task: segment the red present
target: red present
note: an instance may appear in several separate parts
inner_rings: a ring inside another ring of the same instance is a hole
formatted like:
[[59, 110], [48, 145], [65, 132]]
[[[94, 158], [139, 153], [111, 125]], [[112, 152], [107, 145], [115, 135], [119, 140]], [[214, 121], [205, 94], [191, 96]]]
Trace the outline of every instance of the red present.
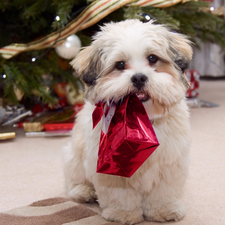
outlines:
[[131, 177], [135, 172], [155, 150], [159, 144], [151, 123], [145, 110], [141, 102], [137, 96], [135, 94], [128, 96], [123, 104], [110, 107], [106, 116], [103, 109], [105, 104], [101, 103], [97, 104], [93, 114], [93, 123], [94, 127], [100, 120], [103, 115], [103, 128], [101, 133], [97, 166], [97, 172], [101, 173], [127, 177]]
[[186, 97], [189, 98], [197, 97], [199, 94], [199, 85], [200, 75], [198, 71], [194, 70], [188, 70], [186, 71], [185, 72], [185, 73], [190, 83], [190, 86], [188, 90], [187, 89]]

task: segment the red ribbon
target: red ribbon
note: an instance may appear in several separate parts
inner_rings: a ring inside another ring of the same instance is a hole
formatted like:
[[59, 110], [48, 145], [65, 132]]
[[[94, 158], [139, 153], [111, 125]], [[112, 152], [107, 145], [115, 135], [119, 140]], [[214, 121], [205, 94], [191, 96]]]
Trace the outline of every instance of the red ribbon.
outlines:
[[92, 114], [93, 126], [93, 130], [97, 124], [98, 124], [102, 117], [104, 113], [104, 103], [100, 102], [101, 103], [96, 104], [96, 107]]

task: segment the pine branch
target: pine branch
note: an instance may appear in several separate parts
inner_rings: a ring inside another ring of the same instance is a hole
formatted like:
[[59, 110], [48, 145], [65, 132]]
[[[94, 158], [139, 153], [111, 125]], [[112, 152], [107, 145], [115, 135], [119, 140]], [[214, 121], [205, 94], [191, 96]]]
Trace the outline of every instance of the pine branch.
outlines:
[[151, 18], [151, 19], [156, 20], [156, 23], [161, 24], [165, 24], [172, 29], [177, 30], [179, 30], [180, 22], [174, 18], [164, 10], [152, 7], [145, 7], [144, 9], [143, 7], [143, 12], [149, 14]]
[[[73, 6], [78, 6], [87, 5], [87, 1], [85, 0], [75, 0], [77, 1], [71, 0], [63, 0], [65, 1], [57, 0], [53, 0], [53, 1], [52, 5], [56, 7], [56, 15], [59, 16], [60, 20], [60, 23], [63, 25], [67, 24], [71, 18], [72, 10], [75, 7]], [[58, 26], [56, 21], [55, 20], [52, 24], [52, 26], [54, 29], [58, 29]]]
[[[33, 96], [35, 96], [42, 100], [45, 103], [52, 104], [56, 102], [56, 98], [50, 94], [54, 84], [63, 80], [67, 82], [72, 81], [74, 82], [71, 71], [63, 71], [57, 63], [56, 55], [54, 50], [52, 50], [54, 57], [49, 56], [42, 59], [39, 64], [32, 64], [31, 60], [32, 56], [30, 55], [37, 55], [39, 52], [26, 53], [7, 61], [3, 61], [2, 64], [3, 71], [6, 75], [6, 79], [4, 79], [5, 86], [4, 91], [4, 95], [10, 103], [18, 104], [14, 91], [15, 86], [24, 93], [24, 98], [30, 98]], [[45, 77], [42, 75], [46, 74], [50, 78], [47, 82]]]
[[36, 1], [32, 4], [27, 7], [24, 7], [23, 15], [22, 16], [25, 20], [32, 19], [38, 19], [36, 18], [40, 17], [41, 13], [45, 11], [49, 5], [49, 2], [45, 0], [39, 0], [37, 1]]
[[176, 20], [180, 21], [179, 31], [191, 37], [196, 44], [195, 38], [199, 38], [203, 41], [213, 42], [219, 44], [225, 50], [225, 24], [224, 20], [209, 12], [203, 9], [209, 6], [209, 2], [199, 2], [191, 1], [184, 4], [177, 4], [176, 6], [167, 8], [164, 10], [167, 12]]
[[142, 8], [137, 6], [130, 6], [126, 7], [125, 5], [124, 10], [124, 19], [139, 19], [139, 20], [143, 19], [143, 15], [142, 17], [143, 12]]

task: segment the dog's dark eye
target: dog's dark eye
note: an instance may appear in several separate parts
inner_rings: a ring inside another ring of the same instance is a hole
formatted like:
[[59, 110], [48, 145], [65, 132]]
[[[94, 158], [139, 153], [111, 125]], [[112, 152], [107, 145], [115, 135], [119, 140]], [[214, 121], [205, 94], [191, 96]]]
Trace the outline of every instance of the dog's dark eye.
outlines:
[[157, 56], [152, 54], [152, 56], [151, 54], [148, 58], [148, 60], [151, 65], [156, 63], [157, 62], [159, 58]]
[[125, 62], [123, 61], [119, 61], [118, 63], [117, 61], [115, 67], [119, 70], [124, 70], [125, 68]]

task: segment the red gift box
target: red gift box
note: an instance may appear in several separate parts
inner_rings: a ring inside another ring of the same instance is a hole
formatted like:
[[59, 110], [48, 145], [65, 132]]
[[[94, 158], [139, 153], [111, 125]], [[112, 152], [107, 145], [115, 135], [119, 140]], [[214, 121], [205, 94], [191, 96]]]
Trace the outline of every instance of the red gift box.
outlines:
[[127, 177], [131, 177], [135, 172], [155, 150], [159, 144], [151, 123], [143, 106], [142, 103], [134, 93], [133, 95], [128, 96], [123, 104], [110, 107], [106, 116], [103, 109], [105, 104], [101, 103], [97, 104], [95, 111], [93, 113], [93, 125], [95, 126], [103, 116], [103, 127], [101, 134], [99, 148], [99, 155], [97, 165], [97, 172], [101, 173]]
[[190, 86], [188, 90], [187, 89], [186, 97], [189, 98], [197, 97], [199, 94], [199, 85], [200, 75], [198, 71], [194, 70], [188, 70], [186, 71], [185, 72], [185, 73], [190, 83]]

